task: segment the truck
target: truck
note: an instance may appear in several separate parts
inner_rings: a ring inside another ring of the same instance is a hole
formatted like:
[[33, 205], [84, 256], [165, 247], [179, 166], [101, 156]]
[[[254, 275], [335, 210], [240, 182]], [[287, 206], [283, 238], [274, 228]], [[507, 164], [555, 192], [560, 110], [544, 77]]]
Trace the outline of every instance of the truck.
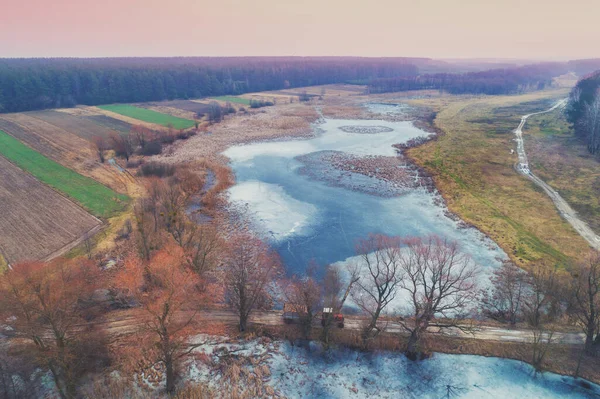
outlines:
[[333, 308], [329, 307], [324, 307], [322, 313], [321, 326], [325, 326], [329, 319], [331, 323], [336, 325], [340, 328], [344, 328], [344, 315], [338, 312], [336, 313]]

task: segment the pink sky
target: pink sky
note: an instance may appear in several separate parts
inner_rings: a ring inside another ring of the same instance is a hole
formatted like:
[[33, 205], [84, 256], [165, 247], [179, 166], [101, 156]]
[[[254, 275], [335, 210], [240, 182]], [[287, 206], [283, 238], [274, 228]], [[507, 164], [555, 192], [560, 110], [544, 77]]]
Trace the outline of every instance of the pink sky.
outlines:
[[0, 11], [0, 57], [65, 56], [85, 57], [94, 56], [166, 56], [325, 55], [459, 57], [487, 57], [553, 59], [600, 57], [600, 0], [298, 0], [2, 0]]

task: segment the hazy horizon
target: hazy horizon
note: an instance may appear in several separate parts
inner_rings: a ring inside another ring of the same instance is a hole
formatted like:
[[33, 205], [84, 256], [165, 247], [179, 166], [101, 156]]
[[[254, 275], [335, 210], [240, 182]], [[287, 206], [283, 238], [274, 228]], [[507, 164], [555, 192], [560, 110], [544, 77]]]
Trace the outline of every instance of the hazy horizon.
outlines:
[[518, 0], [488, 1], [463, 0], [452, 2], [442, 0], [416, 1], [379, 0], [370, 2], [333, 0], [323, 3], [316, 0], [295, 1], [269, 0], [242, 1], [224, 0], [217, 2], [182, 0], [133, 0], [126, 2], [111, 0], [101, 2], [86, 0], [75, 1], [59, 0], [50, 3], [43, 0], [31, 0], [5, 3], [0, 20], [0, 57], [138, 57], [199, 56], [353, 56], [376, 57], [423, 57], [439, 59], [490, 59], [562, 60], [598, 57], [596, 16], [600, 11], [600, 2], [588, 0], [573, 0], [567, 4], [555, 0], [522, 2]]

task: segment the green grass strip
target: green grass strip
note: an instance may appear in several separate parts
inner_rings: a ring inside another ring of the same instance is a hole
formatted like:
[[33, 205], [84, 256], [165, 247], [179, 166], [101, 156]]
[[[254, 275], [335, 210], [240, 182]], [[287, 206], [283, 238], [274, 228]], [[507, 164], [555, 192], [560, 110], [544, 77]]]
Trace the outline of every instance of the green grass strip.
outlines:
[[137, 107], [125, 104], [116, 104], [112, 105], [103, 105], [97, 107], [105, 110], [126, 116], [143, 121], [168, 127], [171, 125], [176, 129], [186, 129], [194, 126], [194, 121], [165, 114], [151, 110]]
[[28, 172], [42, 182], [54, 188], [77, 202], [97, 217], [108, 217], [124, 209], [130, 198], [125, 195], [119, 194], [90, 178], [84, 176], [49, 159], [38, 152], [30, 148], [6, 133], [0, 130], [0, 154], [2, 155], [22, 169]]
[[250, 101], [249, 99], [233, 96], [220, 96], [218, 97], [213, 97], [214, 100], [217, 100], [226, 102], [237, 103], [246, 105], [250, 105]]

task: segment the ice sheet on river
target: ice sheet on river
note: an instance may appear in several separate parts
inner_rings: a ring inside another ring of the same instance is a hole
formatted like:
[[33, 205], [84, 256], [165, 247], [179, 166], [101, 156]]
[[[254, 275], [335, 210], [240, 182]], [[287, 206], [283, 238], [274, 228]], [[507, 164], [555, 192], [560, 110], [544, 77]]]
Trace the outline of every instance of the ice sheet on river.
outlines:
[[262, 228], [264, 233], [277, 242], [293, 234], [302, 235], [310, 234], [310, 227], [317, 219], [318, 209], [312, 204], [296, 200], [285, 193], [282, 187], [257, 181], [248, 181], [236, 185], [229, 190], [230, 200], [235, 203], [247, 206], [250, 217], [258, 228]]
[[[474, 261], [488, 269], [500, 265], [498, 259], [507, 257], [494, 243], [474, 228], [465, 228], [464, 224], [449, 218], [438, 194], [419, 188], [404, 191], [403, 195], [389, 198], [334, 185], [326, 180], [300, 173], [301, 168], [306, 165], [298, 160], [322, 151], [335, 151], [352, 157], [394, 157], [398, 154], [392, 145], [404, 143], [411, 139], [429, 135], [409, 122], [393, 122], [377, 120], [327, 120], [315, 126], [316, 136], [310, 139], [280, 141], [234, 146], [223, 153], [231, 159], [231, 165], [236, 175], [237, 184], [229, 190], [231, 202], [247, 204], [249, 218], [259, 232], [269, 237], [291, 273], [302, 273], [311, 259], [322, 265], [342, 261], [354, 255], [354, 242], [370, 233], [405, 236], [424, 236], [434, 234], [458, 241], [462, 248]], [[339, 128], [348, 126], [386, 126], [394, 131], [370, 134], [348, 133]], [[326, 168], [320, 173], [329, 173]]]

